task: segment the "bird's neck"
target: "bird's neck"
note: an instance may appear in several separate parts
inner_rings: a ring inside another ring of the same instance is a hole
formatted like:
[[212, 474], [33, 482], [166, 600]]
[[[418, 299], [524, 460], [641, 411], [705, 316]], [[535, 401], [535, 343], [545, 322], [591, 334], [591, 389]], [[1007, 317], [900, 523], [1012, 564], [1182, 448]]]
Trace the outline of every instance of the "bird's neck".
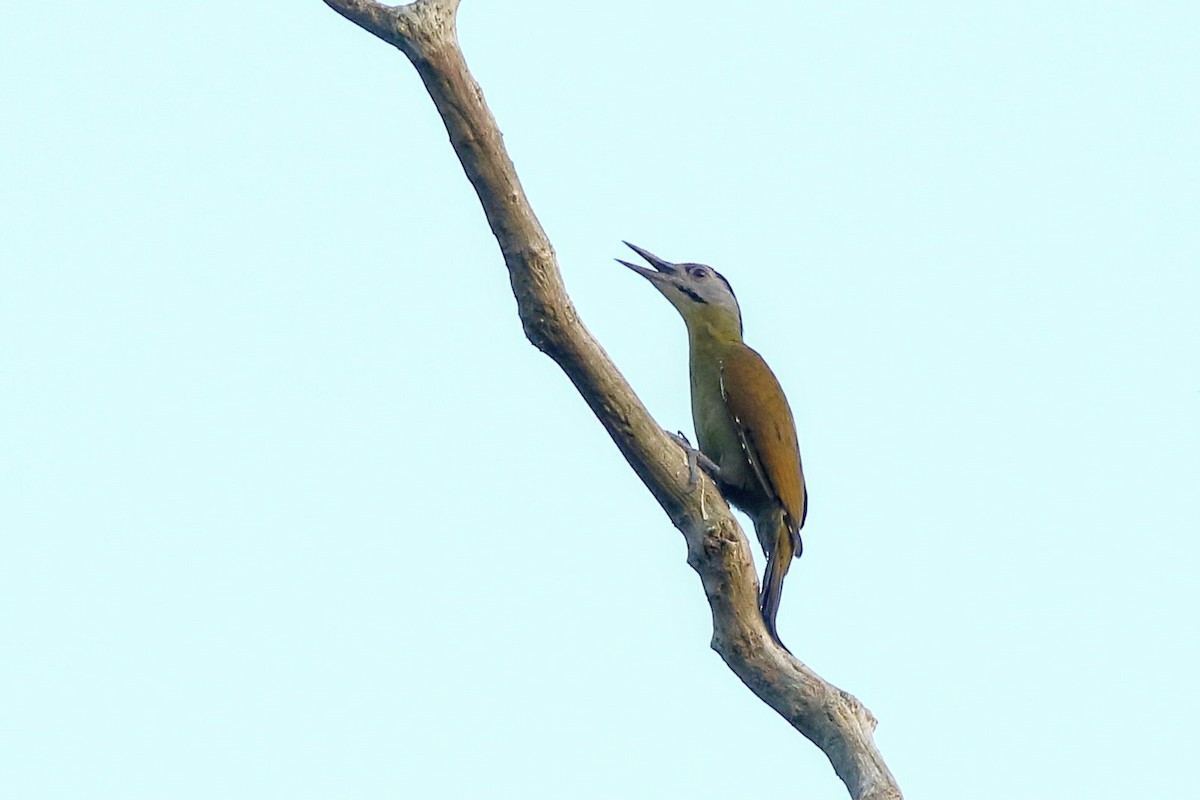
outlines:
[[699, 315], [686, 321], [690, 343], [693, 349], [742, 343], [742, 337], [740, 321], [727, 315]]

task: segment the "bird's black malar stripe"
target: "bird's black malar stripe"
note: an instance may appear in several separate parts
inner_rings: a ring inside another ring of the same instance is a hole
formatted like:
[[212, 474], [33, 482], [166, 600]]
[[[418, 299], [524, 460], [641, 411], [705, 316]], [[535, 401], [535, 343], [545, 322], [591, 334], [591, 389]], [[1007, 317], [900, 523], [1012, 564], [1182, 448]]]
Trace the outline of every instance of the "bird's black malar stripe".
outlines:
[[702, 304], [708, 304], [708, 302], [692, 289], [684, 287], [680, 287], [680, 290], [686, 295], [696, 302]]

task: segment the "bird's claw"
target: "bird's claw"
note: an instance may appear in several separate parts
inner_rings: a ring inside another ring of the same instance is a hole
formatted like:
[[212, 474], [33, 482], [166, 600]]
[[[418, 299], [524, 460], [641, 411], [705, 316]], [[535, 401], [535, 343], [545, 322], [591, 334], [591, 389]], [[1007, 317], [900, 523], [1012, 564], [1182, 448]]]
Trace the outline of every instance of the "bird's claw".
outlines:
[[[688, 473], [688, 489], [695, 490], [699, 484], [699, 469], [703, 468], [711, 473], [716, 469], [716, 464], [700, 451], [692, 446], [687, 436], [680, 431], [667, 434], [687, 453]], [[700, 495], [701, 517], [707, 520], [703, 488], [701, 486]]]
[[684, 449], [687, 454], [688, 464], [688, 484], [689, 488], [694, 488], [698, 482], [699, 456], [699, 451], [691, 446], [690, 441], [683, 432], [679, 431], [674, 433], [667, 433], [671, 438]]

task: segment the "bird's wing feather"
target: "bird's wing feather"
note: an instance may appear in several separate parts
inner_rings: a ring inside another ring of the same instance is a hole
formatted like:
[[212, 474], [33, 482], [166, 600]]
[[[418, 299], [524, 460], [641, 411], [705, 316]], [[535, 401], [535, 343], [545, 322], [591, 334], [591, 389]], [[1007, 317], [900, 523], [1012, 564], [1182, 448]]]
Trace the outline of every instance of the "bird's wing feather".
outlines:
[[802, 527], [807, 510], [807, 497], [793, 417], [780, 384], [759, 354], [747, 347], [735, 357], [722, 359], [720, 368], [721, 390], [726, 407], [734, 421], [752, 469], [769, 496], [779, 499], [796, 530]]
[[[748, 422], [743, 421], [742, 417], [731, 403], [729, 386], [733, 383], [731, 378], [727, 383], [725, 362], [722, 362], [720, 373], [720, 386], [722, 398], [736, 430], [741, 447], [762, 490], [769, 498], [778, 498], [778, 493], [763, 467], [759, 457], [759, 450], [754, 441], [753, 431]], [[745, 393], [735, 388], [732, 393], [740, 395]]]

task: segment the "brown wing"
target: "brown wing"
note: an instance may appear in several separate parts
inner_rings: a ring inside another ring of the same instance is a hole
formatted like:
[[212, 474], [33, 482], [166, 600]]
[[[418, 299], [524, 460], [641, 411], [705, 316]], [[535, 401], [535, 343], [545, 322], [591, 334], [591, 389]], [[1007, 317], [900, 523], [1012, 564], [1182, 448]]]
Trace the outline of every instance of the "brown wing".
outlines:
[[743, 346], [721, 362], [721, 390], [726, 406], [734, 420], [752, 468], [768, 496], [778, 499], [785, 509], [793, 532], [803, 526], [807, 510], [807, 497], [793, 417], [781, 386], [761, 356], [751, 348]]

